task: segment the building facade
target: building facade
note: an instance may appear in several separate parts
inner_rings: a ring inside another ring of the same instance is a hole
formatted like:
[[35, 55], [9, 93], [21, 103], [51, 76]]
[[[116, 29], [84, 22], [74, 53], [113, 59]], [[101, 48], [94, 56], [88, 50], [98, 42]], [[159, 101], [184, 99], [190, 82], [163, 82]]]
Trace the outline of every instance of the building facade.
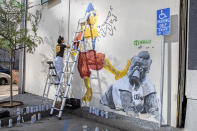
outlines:
[[[69, 91], [69, 97], [79, 98], [89, 103], [88, 106], [128, 116], [134, 116], [138, 118], [150, 121], [158, 122], [160, 114], [159, 109], [162, 105], [162, 124], [177, 127], [183, 125], [185, 119], [183, 116], [186, 107], [181, 100], [186, 100], [184, 91], [185, 87], [186, 57], [187, 51], [186, 49], [187, 45], [187, 18], [188, 1], [172, 0], [143, 0], [139, 1], [131, 0], [98, 0], [100, 1], [92, 0], [50, 0], [36, 8], [42, 10], [42, 17], [39, 28], [38, 33], [43, 37], [44, 43], [38, 46], [34, 54], [26, 54], [25, 91], [38, 95], [42, 95], [48, 70], [47, 60], [55, 60], [55, 48], [57, 44], [57, 40], [59, 36], [63, 36], [66, 43], [72, 44], [73, 39], [73, 34], [77, 31], [77, 27], [79, 19], [89, 16], [94, 21], [88, 30], [94, 30], [92, 34], [85, 33], [84, 44], [88, 48], [81, 50], [81, 57], [84, 52], [91, 54], [92, 51], [98, 55], [99, 63], [96, 67], [90, 65], [84, 64], [83, 58], [79, 58], [78, 64], [74, 71], [74, 76], [72, 82], [72, 86]], [[157, 24], [157, 10], [170, 7], [170, 12], [171, 26], [170, 35], [164, 37], [165, 49], [163, 103], [160, 100], [160, 93], [161, 89], [160, 85], [161, 71], [161, 54], [162, 36], [156, 36]], [[55, 93], [55, 89], [50, 89], [50, 97], [53, 98]], [[92, 77], [97, 76], [97, 71], [99, 74], [99, 80], [90, 80]], [[40, 4], [41, 0], [28, 0], [36, 4]], [[142, 75], [137, 81], [135, 78], [135, 74]], [[193, 126], [186, 126], [188, 129]], [[89, 69], [84, 69], [86, 65]], [[186, 83], [186, 86], [191, 86]], [[87, 60], [91, 60], [91, 57]], [[191, 72], [187, 70], [187, 73]]]

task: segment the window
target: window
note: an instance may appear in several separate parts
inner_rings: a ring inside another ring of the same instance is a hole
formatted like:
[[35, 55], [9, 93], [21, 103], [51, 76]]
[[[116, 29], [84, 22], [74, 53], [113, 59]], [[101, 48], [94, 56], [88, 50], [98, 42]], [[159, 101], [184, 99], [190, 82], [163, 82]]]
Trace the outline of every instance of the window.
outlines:
[[48, 2], [50, 0], [41, 0], [41, 4], [44, 4]]

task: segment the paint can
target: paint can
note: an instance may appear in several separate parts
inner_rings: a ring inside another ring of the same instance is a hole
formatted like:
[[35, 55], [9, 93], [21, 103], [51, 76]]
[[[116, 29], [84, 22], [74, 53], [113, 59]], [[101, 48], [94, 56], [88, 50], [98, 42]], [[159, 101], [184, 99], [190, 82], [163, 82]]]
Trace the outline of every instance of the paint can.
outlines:
[[44, 111], [44, 105], [42, 103], [41, 107], [41, 111]]
[[105, 115], [105, 111], [102, 110], [101, 113], [101, 117], [104, 117]]
[[35, 112], [38, 112], [39, 111], [39, 107], [37, 106], [35, 106]]
[[41, 120], [41, 114], [39, 112], [38, 115], [37, 119], [40, 120]]
[[97, 109], [96, 114], [98, 117], [100, 115], [100, 111], [101, 110]]
[[97, 109], [95, 107], [94, 114], [97, 115]]
[[10, 127], [11, 129], [12, 125], [12, 119], [9, 119], [9, 123], [8, 127]]
[[50, 110], [49, 109], [49, 105], [47, 103], [46, 105], [46, 111]]
[[95, 114], [95, 109], [96, 108], [92, 107], [92, 114]]
[[35, 123], [36, 119], [36, 115], [34, 115], [36, 114], [32, 115], [31, 120], [31, 124]]
[[96, 126], [95, 131], [99, 131], [99, 128], [97, 127]]
[[87, 125], [83, 125], [82, 127], [82, 131], [87, 131], [87, 127], [89, 127]]
[[21, 113], [20, 112], [20, 108], [17, 108], [17, 113], [16, 113], [18, 117]]
[[26, 114], [29, 114], [30, 113], [30, 109], [27, 105], [26, 110]]
[[38, 109], [39, 107], [38, 111], [41, 112], [42, 110], [42, 105], [39, 105]]
[[34, 109], [32, 105], [30, 108], [30, 113], [34, 113]]
[[21, 118], [20, 115], [18, 115], [17, 120], [17, 126], [20, 125]]
[[24, 123], [24, 117], [22, 115], [22, 123]]
[[92, 111], [92, 107], [89, 107], [89, 112], [91, 115]]
[[109, 117], [108, 112], [105, 112], [105, 118], [108, 119]]

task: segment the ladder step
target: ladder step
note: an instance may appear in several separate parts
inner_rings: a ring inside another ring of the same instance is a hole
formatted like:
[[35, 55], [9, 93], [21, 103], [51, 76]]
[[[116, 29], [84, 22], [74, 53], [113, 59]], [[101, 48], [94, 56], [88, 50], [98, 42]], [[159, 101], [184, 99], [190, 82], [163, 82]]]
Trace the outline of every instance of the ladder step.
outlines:
[[61, 110], [57, 108], [56, 108], [52, 108], [59, 111]]
[[74, 43], [81, 42], [81, 40], [76, 40], [78, 41], [71, 41]]
[[77, 61], [75, 61], [68, 61], [68, 63], [73, 63]]
[[74, 74], [75, 73], [69, 72], [63, 72], [66, 74], [72, 74], [70, 73]]
[[47, 64], [53, 64], [53, 61], [47, 61]]
[[74, 51], [69, 51], [72, 53], [80, 51], [78, 50], [72, 50]]
[[55, 69], [55, 67], [49, 67], [49, 69]]
[[90, 77], [90, 79], [99, 79], [96, 77]]
[[75, 33], [80, 33], [84, 31], [82, 30], [78, 31]]
[[52, 83], [55, 85], [59, 85], [61, 83]]
[[50, 76], [56, 77], [58, 75], [52, 75]]

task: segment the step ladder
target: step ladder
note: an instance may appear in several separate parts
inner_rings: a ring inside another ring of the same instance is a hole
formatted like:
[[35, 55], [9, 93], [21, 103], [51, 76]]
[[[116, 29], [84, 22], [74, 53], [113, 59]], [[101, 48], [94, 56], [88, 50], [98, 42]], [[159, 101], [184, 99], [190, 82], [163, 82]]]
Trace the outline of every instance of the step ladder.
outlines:
[[[78, 60], [79, 53], [81, 45], [81, 44], [83, 41], [84, 33], [86, 28], [87, 22], [85, 22], [85, 26], [83, 30], [82, 31], [80, 25], [81, 23], [79, 19], [77, 27], [77, 32], [74, 33], [73, 40], [70, 46], [70, 48], [66, 57], [65, 60], [62, 74], [61, 75], [60, 79], [56, 92], [51, 109], [50, 114], [51, 115], [53, 115], [55, 109], [56, 110], [59, 112], [57, 116], [59, 120], [61, 118], [65, 104], [67, 97], [69, 89], [71, 85], [72, 78], [74, 73], [74, 69], [76, 64]], [[56, 108], [55, 106], [57, 101], [57, 97], [58, 99], [59, 97], [63, 100], [61, 102], [61, 106], [60, 108]], [[82, 33], [81, 40], [77, 41], [74, 41], [76, 37], [79, 33]], [[76, 50], [72, 50], [73, 44], [77, 42], [79, 42], [79, 45], [78, 45]], [[76, 55], [74, 55], [74, 61], [70, 61], [71, 53], [76, 53]], [[68, 76], [68, 80], [65, 82], [63, 82], [63, 78], [66, 76]], [[60, 89], [64, 89], [64, 95], [61, 95], [60, 91], [62, 90]], [[68, 66], [72, 66], [71, 67], [70, 71], [66, 71], [66, 70]]]
[[[59, 80], [59, 76], [57, 74], [53, 61], [47, 61], [48, 66], [49, 65], [47, 77], [43, 93], [43, 97], [42, 95], [43, 99], [41, 100], [48, 100], [48, 96], [50, 91], [51, 86], [55, 86], [57, 89], [57, 87], [59, 83], [58, 84]], [[61, 95], [63, 95], [63, 91], [62, 90], [60, 91]]]

